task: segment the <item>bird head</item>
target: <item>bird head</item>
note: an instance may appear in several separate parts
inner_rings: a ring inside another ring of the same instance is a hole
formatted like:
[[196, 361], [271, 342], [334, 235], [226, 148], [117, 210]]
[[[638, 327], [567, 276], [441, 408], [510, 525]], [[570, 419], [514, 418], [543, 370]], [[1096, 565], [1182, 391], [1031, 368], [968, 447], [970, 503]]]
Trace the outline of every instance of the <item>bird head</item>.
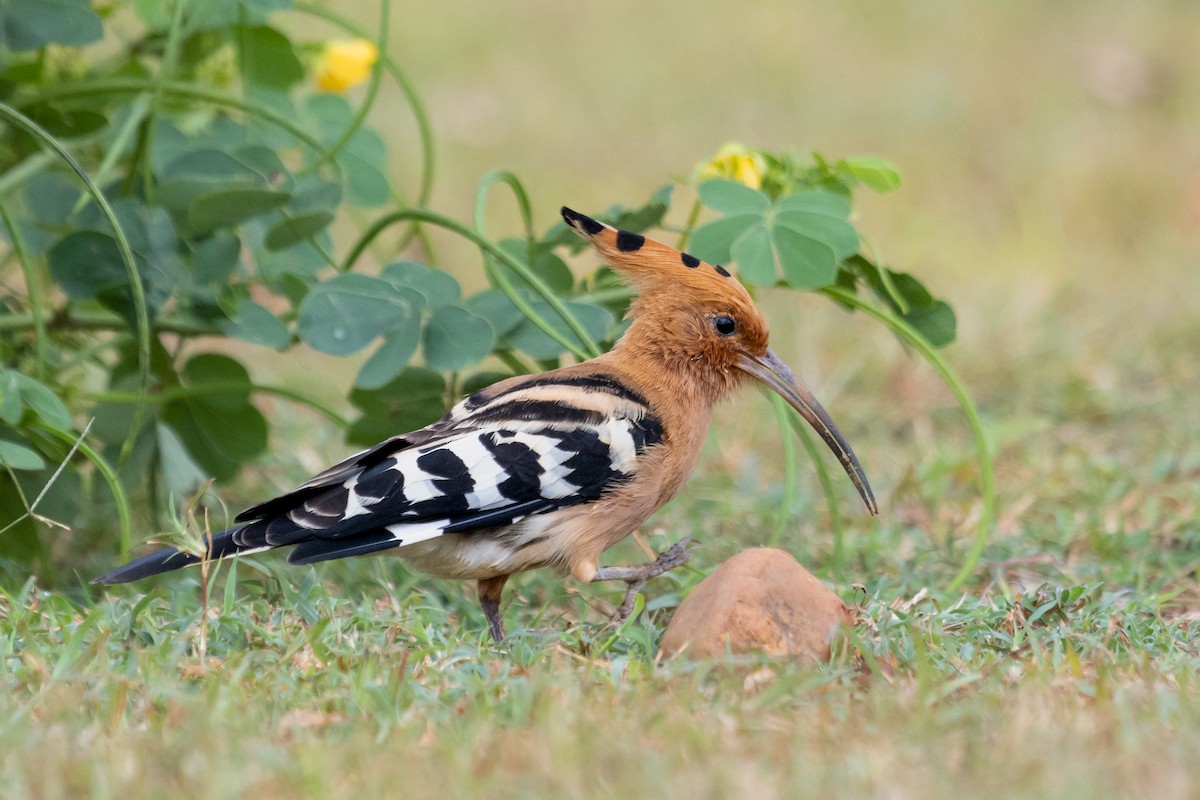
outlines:
[[634, 348], [658, 368], [678, 375], [715, 399], [726, 396], [750, 377], [782, 396], [816, 431], [836, 455], [872, 514], [879, 511], [866, 477], [854, 453], [827, 412], [804, 385], [795, 378], [790, 368], [769, 348], [767, 323], [743, 285], [721, 265], [712, 265], [642, 235], [614, 228], [563, 206], [561, 213], [567, 224], [592, 244], [638, 293], [628, 312], [633, 321], [618, 347]]

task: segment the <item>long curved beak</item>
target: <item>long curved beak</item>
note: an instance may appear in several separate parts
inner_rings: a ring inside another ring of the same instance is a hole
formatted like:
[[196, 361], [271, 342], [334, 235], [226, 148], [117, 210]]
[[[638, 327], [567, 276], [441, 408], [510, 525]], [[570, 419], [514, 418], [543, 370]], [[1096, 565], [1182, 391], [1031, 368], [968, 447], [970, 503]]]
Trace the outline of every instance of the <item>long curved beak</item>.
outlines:
[[878, 514], [878, 507], [867, 479], [853, 451], [829, 415], [807, 388], [797, 381], [789, 367], [769, 348], [763, 356], [754, 356], [744, 353], [740, 355], [737, 367], [779, 394], [812, 426], [838, 458], [872, 515]]

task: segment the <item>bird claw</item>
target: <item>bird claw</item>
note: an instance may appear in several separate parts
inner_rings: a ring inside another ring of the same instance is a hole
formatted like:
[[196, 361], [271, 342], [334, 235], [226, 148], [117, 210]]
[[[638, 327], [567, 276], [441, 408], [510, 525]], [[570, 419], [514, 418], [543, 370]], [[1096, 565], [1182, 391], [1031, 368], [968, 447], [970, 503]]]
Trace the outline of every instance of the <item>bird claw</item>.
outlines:
[[687, 562], [691, 557], [698, 542], [691, 536], [686, 536], [651, 562], [632, 567], [603, 567], [598, 570], [592, 581], [613, 580], [620, 580], [626, 583], [627, 587], [625, 596], [608, 623], [613, 626], [621, 624], [632, 614], [638, 593], [647, 582]]
[[640, 582], [644, 583], [649, 580], [675, 568], [689, 561], [698, 542], [692, 536], [686, 536], [670, 548], [662, 553], [652, 562], [642, 565], [640, 569], [645, 570], [645, 577]]

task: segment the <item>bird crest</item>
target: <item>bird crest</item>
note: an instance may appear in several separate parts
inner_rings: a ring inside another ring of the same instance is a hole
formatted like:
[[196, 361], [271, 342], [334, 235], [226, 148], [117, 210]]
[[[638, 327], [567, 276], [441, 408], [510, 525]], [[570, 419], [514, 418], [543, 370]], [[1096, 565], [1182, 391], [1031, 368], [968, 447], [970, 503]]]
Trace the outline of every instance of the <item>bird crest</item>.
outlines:
[[[724, 266], [709, 264], [692, 255], [636, 233], [615, 228], [564, 206], [561, 211], [564, 220], [599, 252], [638, 293], [627, 314], [644, 334], [628, 338], [645, 351], [659, 351], [657, 357], [643, 363], [673, 366], [690, 365], [688, 370], [695, 379], [708, 379], [708, 390], [722, 396], [735, 387], [741, 374], [731, 370], [734, 344], [757, 355], [766, 351], [768, 339], [767, 323], [743, 285]], [[736, 334], [731, 336], [718, 330], [713, 323], [726, 319], [736, 325]]]
[[681, 289], [708, 293], [716, 297], [727, 297], [752, 306], [751, 298], [739, 281], [723, 266], [710, 264], [698, 258], [640, 234], [618, 229], [564, 206], [560, 211], [567, 224], [586, 240], [643, 296], [659, 291], [677, 291]]

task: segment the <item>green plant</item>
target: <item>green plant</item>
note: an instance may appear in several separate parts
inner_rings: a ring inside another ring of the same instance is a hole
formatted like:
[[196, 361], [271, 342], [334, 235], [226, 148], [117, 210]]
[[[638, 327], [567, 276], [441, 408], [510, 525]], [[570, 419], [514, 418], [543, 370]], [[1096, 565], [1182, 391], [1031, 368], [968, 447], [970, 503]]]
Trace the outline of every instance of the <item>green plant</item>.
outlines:
[[[357, 106], [309, 85], [306, 61], [320, 57], [321, 46], [298, 43], [273, 24], [279, 11], [313, 16], [354, 37], [364, 32], [325, 7], [282, 0], [224, 0], [160, 3], [115, 0], [99, 12], [82, 0], [48, 4], [10, 0], [0, 22], [0, 113], [9, 124], [0, 136], [0, 219], [10, 247], [0, 266], [6, 289], [0, 308], [0, 526], [5, 526], [5, 557], [18, 573], [48, 569], [49, 550], [35, 523], [38, 510], [105, 541], [114, 507], [121, 522], [120, 549], [127, 552], [134, 540], [131, 496], [151, 527], [209, 476], [226, 481], [267, 449], [271, 424], [251, 400], [263, 393], [315, 409], [359, 445], [427, 423], [456, 398], [505, 374], [534, 371], [598, 354], [619, 336], [629, 294], [605, 268], [577, 280], [563, 258], [582, 247], [562, 224], [536, 230], [525, 189], [514, 175], [496, 170], [481, 179], [471, 225], [435, 212], [426, 205], [434, 177], [433, 141], [420, 98], [386, 48], [390, 5], [383, 0], [375, 46], [360, 45], [362, 77], [370, 79]], [[934, 349], [954, 339], [954, 313], [911, 276], [893, 272], [866, 255], [850, 216], [854, 189], [890, 190], [900, 183], [895, 169], [875, 157], [829, 161], [734, 147], [695, 176], [695, 200], [678, 240], [707, 261], [735, 263], [751, 286], [815, 290], [883, 322], [939, 369], [980, 431], [968, 397]], [[348, 400], [358, 414], [352, 421], [299, 390], [257, 383], [244, 362], [258, 357], [250, 347], [216, 354], [200, 344], [223, 338], [278, 352], [302, 344], [337, 357], [367, 352]], [[365, 121], [387, 76], [399, 85], [418, 124], [422, 179], [412, 198], [398, 197], [385, 174], [386, 147]], [[426, 230], [443, 228], [478, 245], [490, 288], [466, 297], [454, 276], [440, 270]], [[598, 217], [632, 231], [664, 227], [674, 188], [666, 185], [640, 206], [614, 206]], [[484, 229], [484, 202], [497, 186], [511, 191], [523, 219], [522, 235], [496, 239]], [[990, 461], [979, 436], [986, 512], [974, 558], [991, 521]], [[374, 267], [363, 256], [387, 234], [395, 236], [377, 251], [420, 254]], [[391, 208], [343, 243], [332, 232], [352, 229], [362, 209]], [[118, 18], [127, 26], [117, 47], [89, 49]], [[795, 476], [794, 448], [788, 443], [788, 476]], [[822, 471], [830, 503], [837, 499]]]

